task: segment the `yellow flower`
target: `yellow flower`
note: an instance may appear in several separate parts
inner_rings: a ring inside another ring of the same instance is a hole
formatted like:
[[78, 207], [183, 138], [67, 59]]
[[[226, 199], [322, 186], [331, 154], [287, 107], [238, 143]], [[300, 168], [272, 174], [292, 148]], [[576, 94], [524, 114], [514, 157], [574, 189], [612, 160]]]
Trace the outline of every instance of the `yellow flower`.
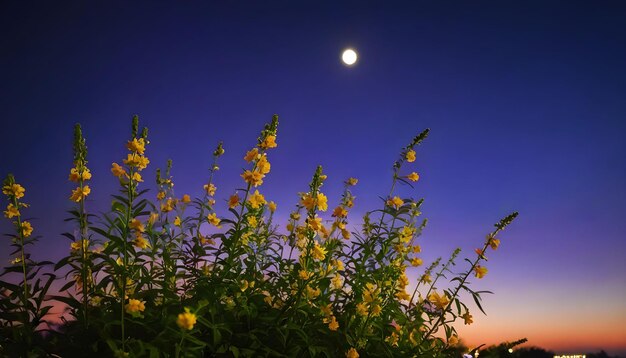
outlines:
[[164, 191], [160, 191], [158, 192], [156, 197], [159, 201], [164, 199], [166, 194]]
[[415, 245], [411, 247], [412, 252], [415, 253], [420, 253], [421, 251], [421, 246], [419, 245]]
[[207, 194], [208, 195], [210, 196], [214, 196], [217, 188], [216, 187], [214, 184], [210, 183], [211, 184], [205, 184], [203, 187]]
[[342, 283], [343, 284], [341, 275], [338, 273], [337, 272], [331, 280], [331, 283], [334, 289], [339, 289], [342, 287]]
[[134, 172], [132, 176], [132, 180], [136, 182], [143, 182], [143, 180], [141, 176], [138, 172]]
[[356, 305], [356, 309], [358, 314], [362, 316], [367, 316], [369, 313], [369, 311], [366, 303], [361, 302]]
[[247, 183], [256, 187], [260, 186], [263, 182], [263, 179], [264, 175], [258, 171], [254, 171], [246, 170], [241, 176]]
[[311, 256], [316, 260], [323, 260], [326, 256], [327, 250], [319, 245], [316, 241], [312, 250]]
[[82, 189], [79, 187], [72, 191], [72, 195], [70, 197], [71, 200], [76, 202], [80, 202], [90, 194], [90, 188], [88, 185], [84, 185]]
[[306, 287], [307, 291], [307, 297], [311, 299], [315, 299], [317, 297], [321, 294], [321, 290], [319, 288], [315, 288], [315, 289], [309, 286]]
[[399, 300], [405, 300], [407, 301], [411, 299], [411, 296], [403, 289], [400, 290], [395, 293], [395, 297]]
[[267, 203], [262, 193], [261, 195], [258, 190], [254, 190], [256, 191], [249, 197], [248, 201], [250, 205], [253, 209], [257, 209], [261, 206]]
[[247, 219], [248, 225], [253, 228], [256, 228], [258, 224], [257, 218], [254, 216], [249, 216]]
[[271, 164], [267, 161], [267, 159], [266, 155], [262, 155], [264, 156], [261, 156], [257, 163], [257, 165], [256, 170], [258, 170], [261, 174], [265, 174], [264, 175], [269, 173], [271, 168]]
[[388, 200], [387, 201], [387, 205], [395, 207], [396, 209], [400, 207], [404, 204], [404, 202], [400, 197], [396, 196], [394, 196], [394, 197]]
[[490, 246], [493, 250], [497, 250], [500, 244], [500, 240], [499, 239], [492, 238], [489, 240], [489, 244]]
[[126, 175], [126, 173], [125, 169], [118, 164], [116, 163], [112, 163], [112, 166], [111, 171], [114, 176], [120, 178]]
[[11, 185], [7, 185], [2, 188], [2, 192], [6, 195], [15, 196], [16, 199], [20, 199], [24, 196], [25, 190], [20, 184], [13, 184]]
[[10, 219], [17, 216], [20, 216], [20, 213], [17, 207], [16, 207], [12, 204], [8, 204], [7, 209], [4, 213], [5, 217]]
[[328, 209], [327, 198], [324, 193], [318, 193], [317, 196], [317, 206], [320, 211], [324, 212]]
[[76, 168], [72, 168], [70, 172], [70, 174], [68, 180], [75, 182], [78, 182], [81, 178], [82, 176], [82, 180], [87, 180], [91, 179], [92, 176], [88, 168], [84, 168], [81, 176]]
[[142, 170], [146, 168], [149, 163], [149, 162], [148, 158], [139, 154], [135, 153], [127, 154], [127, 158], [123, 160], [123, 163], [129, 166], [130, 167], [135, 167], [139, 170]]
[[337, 321], [335, 316], [331, 316], [331, 319], [328, 325], [329, 329], [332, 331], [336, 331], [339, 327], [339, 325]]
[[230, 196], [228, 204], [231, 209], [235, 208], [238, 204], [240, 199], [238, 195], [236, 194], [234, 194]]
[[346, 183], [347, 185], [352, 186], [356, 185], [358, 183], [358, 179], [354, 178], [349, 178]]
[[275, 143], [276, 137], [273, 135], [268, 135], [262, 143], [260, 144], [259, 145], [260, 148], [265, 149], [273, 148], [277, 147], [276, 141]]
[[371, 307], [371, 315], [374, 317], [379, 316], [382, 311], [382, 309], [380, 305], [376, 304]]
[[218, 227], [216, 228], [220, 228], [220, 224], [221, 220], [218, 218], [217, 217], [215, 213], [212, 213], [207, 216], [207, 218], [208, 222], [212, 225]]
[[145, 230], [145, 228], [142, 222], [139, 220], [135, 218], [133, 218], [129, 224], [129, 227], [140, 232], [144, 232]]
[[171, 211], [175, 209], [174, 208], [176, 204], [176, 200], [172, 199], [173, 198], [168, 198], [165, 202], [161, 204], [161, 211], [166, 213]]
[[342, 229], [341, 231], [342, 237], [346, 240], [348, 240], [350, 237], [350, 232], [346, 229]]
[[[81, 239], [83, 240], [72, 242], [70, 245], [72, 251], [77, 251], [81, 250], [81, 245], [83, 250], [83, 251], [87, 251], [89, 246], [89, 240], [85, 239]], [[81, 244], [82, 242], [82, 246]]]
[[454, 335], [452, 335], [448, 341], [448, 345], [453, 346], [457, 344], [458, 342], [458, 336]]
[[143, 138], [136, 139], [136, 138], [131, 141], [127, 141], [127, 147], [130, 151], [135, 153], [142, 154], [143, 156], [145, 149], [145, 142]]
[[406, 160], [409, 162], [414, 162], [416, 158], [416, 153], [415, 151], [411, 149], [406, 154]]
[[355, 348], [349, 348], [351, 349], [347, 351], [349, 352], [346, 352], [346, 358], [359, 358], [359, 354]]
[[305, 270], [300, 270], [298, 273], [299, 278], [303, 280], [307, 280], [313, 275]]
[[248, 281], [246, 280], [242, 280], [240, 285], [240, 289], [242, 292], [246, 291], [249, 287], [250, 285]]
[[133, 241], [133, 245], [141, 249], [144, 249], [150, 247], [149, 243], [141, 233], [142, 232], [138, 232], [134, 240]]
[[301, 204], [308, 210], [313, 210], [314, 207], [316, 203], [314, 199], [310, 196], [311, 195], [307, 193], [303, 195], [301, 199]]
[[181, 218], [178, 216], [176, 216], [174, 221], [174, 225], [177, 226], [181, 226]]
[[268, 208], [272, 214], [273, 213], [274, 213], [277, 208], [277, 206], [275, 202], [274, 201], [270, 201], [268, 204]]
[[244, 157], [244, 160], [248, 161], [246, 162], [250, 162], [252, 161], [256, 158], [258, 154], [258, 149], [256, 148], [251, 149], [253, 150], [248, 151]]
[[415, 229], [409, 226], [404, 226], [400, 232], [399, 233], [399, 238], [400, 242], [404, 243], [408, 243], [411, 239], [415, 233]]
[[186, 204], [191, 202], [191, 200], [190, 195], [186, 194], [184, 194], [181, 199], [182, 202]]
[[415, 172], [411, 172], [407, 177], [410, 181], [417, 182], [419, 179], [419, 175]]
[[343, 271], [345, 268], [344, 264], [341, 260], [337, 259], [333, 259], [331, 262], [334, 267], [335, 265], [336, 270], [341, 271]]
[[411, 264], [413, 267], [417, 267], [422, 265], [423, 263], [422, 259], [418, 258], [414, 258], [411, 260]]
[[326, 316], [331, 316], [332, 314], [332, 304], [328, 304], [328, 305], [321, 306], [320, 309], [323, 315]]
[[466, 312], [466, 313], [462, 315], [463, 320], [464, 318], [464, 323], [465, 325], [469, 325], [473, 323], [473, 319], [472, 315], [468, 312]]
[[488, 270], [487, 268], [479, 265], [478, 265], [474, 268], [475, 274], [475, 276], [480, 279], [484, 277], [487, 274]]
[[135, 314], [145, 311], [145, 301], [141, 301], [136, 299], [129, 299], [128, 303], [125, 306], [126, 313]]
[[423, 275], [420, 280], [424, 283], [428, 283], [432, 282], [432, 278], [431, 278], [430, 274], [427, 274], [427, 273]]
[[439, 309], [445, 309], [449, 303], [450, 302], [446, 294], [440, 295], [436, 291], [432, 293], [428, 296], [428, 300]]
[[347, 210], [340, 206], [337, 206], [334, 210], [332, 216], [342, 218], [347, 216]]

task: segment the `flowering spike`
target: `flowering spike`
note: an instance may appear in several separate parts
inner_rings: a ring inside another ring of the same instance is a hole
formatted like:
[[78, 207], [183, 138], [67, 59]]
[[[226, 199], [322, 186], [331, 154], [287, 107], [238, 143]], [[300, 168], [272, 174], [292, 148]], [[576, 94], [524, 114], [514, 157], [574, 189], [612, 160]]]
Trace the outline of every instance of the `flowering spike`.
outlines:
[[136, 138], [138, 131], [138, 124], [139, 118], [137, 114], [134, 114], [132, 118], [132, 133], [131, 137], [134, 138]]
[[518, 216], [518, 212], [513, 212], [513, 213], [507, 216], [494, 225], [497, 229], [502, 230], [507, 226]]

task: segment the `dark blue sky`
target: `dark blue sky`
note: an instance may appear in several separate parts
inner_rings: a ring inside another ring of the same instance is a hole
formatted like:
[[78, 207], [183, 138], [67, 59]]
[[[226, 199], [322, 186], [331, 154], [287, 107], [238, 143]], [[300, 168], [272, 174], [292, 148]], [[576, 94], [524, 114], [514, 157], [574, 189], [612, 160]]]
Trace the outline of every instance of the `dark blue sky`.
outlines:
[[[229, 1], [43, 2], [4, 1], [0, 6], [0, 114], [3, 140], [0, 145], [0, 175], [12, 172], [26, 187], [36, 230], [43, 235], [39, 259], [57, 258], [67, 253], [67, 243], [60, 235], [71, 186], [66, 180], [71, 163], [72, 123], [83, 123], [93, 175], [92, 211], [105, 210], [117, 182], [109, 173], [110, 163], [121, 160], [132, 114], [137, 113], [150, 129], [149, 174], [172, 157], [177, 193], [199, 194], [207, 176], [210, 154], [218, 140], [224, 140], [226, 152], [217, 181], [223, 199], [241, 184], [238, 176], [244, 154], [274, 112], [280, 115], [278, 150], [271, 153], [272, 171], [264, 186], [266, 196], [279, 202], [278, 214], [285, 216], [296, 201], [296, 192], [304, 191], [316, 164], [322, 164], [330, 177], [325, 189], [335, 204], [343, 178], [358, 177], [356, 214], [373, 208], [389, 188], [390, 167], [398, 152], [418, 131], [431, 127], [431, 135], [420, 149], [415, 167], [422, 177], [415, 190], [403, 193], [426, 198], [424, 213], [432, 222], [423, 239], [426, 262], [461, 245], [469, 254], [496, 220], [516, 209], [521, 216], [505, 234], [501, 250], [489, 262], [490, 273], [481, 285], [497, 292], [487, 303], [490, 315], [465, 332], [469, 340], [494, 342], [528, 337], [532, 343], [549, 347], [610, 347], [626, 350], [626, 263], [626, 143], [626, 3], [615, 1], [433, 2]], [[548, 334], [587, 322], [597, 322], [596, 335]], [[349, 68], [339, 62], [341, 50], [353, 46], [361, 56], [356, 66]], [[10, 230], [5, 219], [0, 228]]]

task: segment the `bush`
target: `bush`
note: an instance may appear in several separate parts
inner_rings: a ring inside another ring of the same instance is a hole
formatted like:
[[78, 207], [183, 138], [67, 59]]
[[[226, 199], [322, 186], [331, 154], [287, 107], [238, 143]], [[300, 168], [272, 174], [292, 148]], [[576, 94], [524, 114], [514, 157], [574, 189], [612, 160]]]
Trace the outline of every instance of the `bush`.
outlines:
[[[259, 191], [270, 168], [269, 155], [277, 145], [278, 116], [265, 126], [256, 144], [244, 157], [248, 167], [241, 175], [243, 187], [228, 198], [228, 216], [217, 216], [216, 188], [212, 181], [224, 150], [221, 143], [216, 147], [202, 198], [191, 199], [189, 195], [174, 196], [170, 161], [164, 171], [156, 170], [157, 194], [149, 201], [142, 174], [149, 164], [147, 130], [138, 131], [138, 118], [134, 116], [126, 159], [112, 165], [111, 173], [119, 179], [120, 192], [112, 196], [111, 211], [101, 216], [89, 214], [84, 200], [90, 193], [86, 143], [79, 125], [75, 125], [74, 164], [68, 179], [77, 185], [69, 197], [76, 205], [68, 214], [78, 230], [63, 235], [69, 239], [70, 254], [57, 262], [35, 262], [27, 253], [26, 247], [36, 242], [30, 222], [23, 219], [25, 189], [9, 174], [2, 189], [9, 201], [5, 214], [17, 229], [11, 236], [15, 260], [2, 273], [0, 304], [0, 354], [28, 356], [55, 354], [62, 356], [165, 356], [186, 357], [209, 356], [403, 356], [445, 356], [458, 339], [453, 324], [459, 317], [468, 325], [473, 317], [458, 295], [464, 291], [470, 294], [481, 311], [480, 294], [469, 287], [470, 277], [482, 278], [488, 271], [482, 264], [487, 250], [496, 250], [500, 242], [497, 236], [518, 214], [514, 213], [497, 223], [462, 273], [451, 271], [461, 250], [455, 250], [447, 261], [439, 259], [424, 268], [417, 239], [428, 222], [420, 218], [422, 201], [393, 195], [397, 185], [411, 185], [420, 178], [416, 172], [405, 173], [405, 167], [415, 160], [416, 149], [428, 135], [428, 129], [418, 135], [403, 149], [393, 167], [391, 190], [379, 209], [367, 213], [358, 229], [349, 230], [348, 215], [356, 200], [351, 191], [358, 179], [346, 179], [339, 206], [329, 210], [327, 197], [321, 190], [326, 177], [321, 167], [316, 170], [306, 192], [298, 194], [299, 200], [282, 232], [273, 222], [276, 205]], [[54, 300], [67, 305], [67, 319], [59, 326], [50, 325], [45, 318]], [[408, 267], [420, 270], [413, 290], [409, 291]], [[52, 295], [48, 291], [54, 279], [63, 281], [59, 294]], [[55, 274], [41, 270], [53, 266]], [[449, 288], [438, 288], [447, 279]]]

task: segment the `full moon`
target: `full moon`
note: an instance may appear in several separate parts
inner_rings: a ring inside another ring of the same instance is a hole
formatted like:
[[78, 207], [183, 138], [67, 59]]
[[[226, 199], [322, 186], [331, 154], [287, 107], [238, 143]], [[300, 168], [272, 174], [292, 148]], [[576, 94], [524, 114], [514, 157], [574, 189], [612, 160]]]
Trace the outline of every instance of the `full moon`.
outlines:
[[350, 66], [356, 63], [358, 57], [356, 52], [352, 49], [346, 49], [342, 54], [342, 60], [346, 65]]

